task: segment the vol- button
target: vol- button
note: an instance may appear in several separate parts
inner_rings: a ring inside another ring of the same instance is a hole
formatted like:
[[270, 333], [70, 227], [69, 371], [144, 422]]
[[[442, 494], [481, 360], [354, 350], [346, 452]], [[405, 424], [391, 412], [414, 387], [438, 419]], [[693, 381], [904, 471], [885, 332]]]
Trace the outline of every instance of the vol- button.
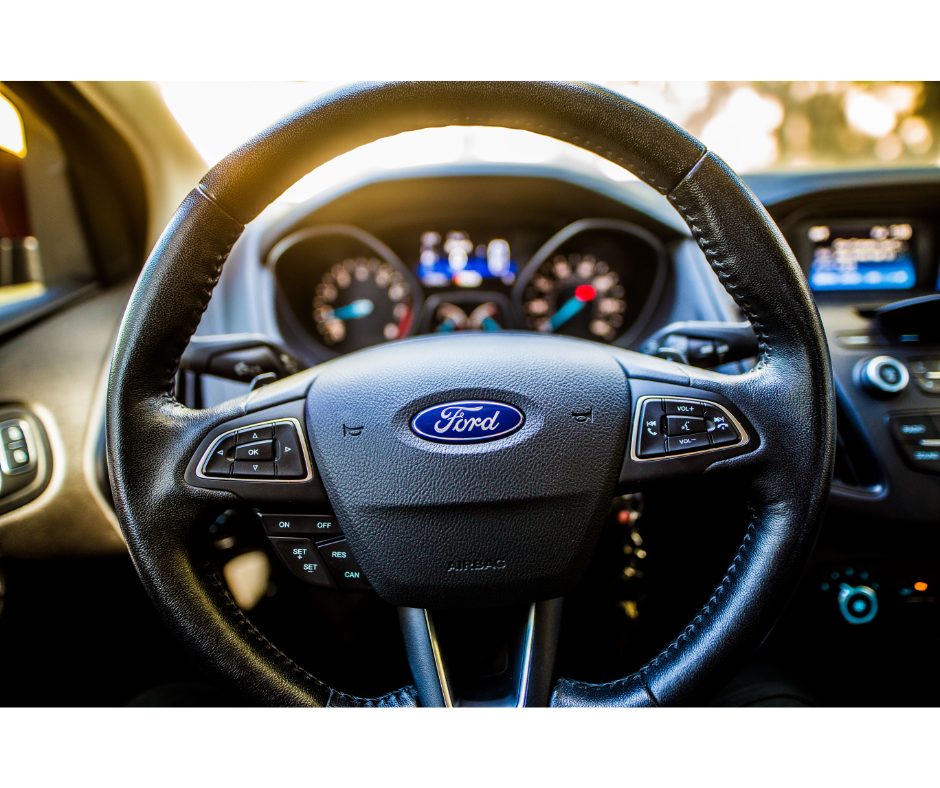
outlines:
[[667, 451], [669, 454], [693, 451], [710, 447], [709, 438], [706, 433], [697, 433], [684, 436], [670, 437], [667, 440]]

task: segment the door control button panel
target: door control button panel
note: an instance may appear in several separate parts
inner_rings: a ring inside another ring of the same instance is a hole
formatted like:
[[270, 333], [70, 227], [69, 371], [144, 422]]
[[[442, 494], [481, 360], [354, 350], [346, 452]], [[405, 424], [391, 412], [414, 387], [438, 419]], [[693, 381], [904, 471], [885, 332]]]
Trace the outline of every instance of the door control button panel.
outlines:
[[0, 423], [0, 467], [5, 474], [12, 475], [27, 473], [35, 468], [36, 462], [35, 452], [31, 447], [32, 442], [28, 423], [23, 419], [11, 419]]
[[216, 438], [200, 463], [199, 474], [211, 478], [230, 478], [246, 480], [302, 480], [308, 478], [310, 471], [305, 459], [297, 422], [291, 419], [259, 424], [232, 430]]
[[676, 397], [662, 397], [644, 396], [637, 401], [637, 416], [633, 450], [634, 459], [648, 460], [665, 458], [719, 448], [729, 448], [744, 444], [747, 440], [734, 418], [725, 408], [717, 403]]

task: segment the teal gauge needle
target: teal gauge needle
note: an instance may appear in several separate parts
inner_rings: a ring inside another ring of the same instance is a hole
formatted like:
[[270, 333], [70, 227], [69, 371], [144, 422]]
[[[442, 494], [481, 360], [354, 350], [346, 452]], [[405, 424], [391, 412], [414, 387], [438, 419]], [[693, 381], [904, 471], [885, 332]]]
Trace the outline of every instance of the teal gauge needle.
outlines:
[[549, 321], [549, 327], [551, 331], [555, 331], [583, 310], [586, 305], [596, 297], [596, 291], [594, 287], [590, 285], [579, 285], [575, 290], [574, 295], [563, 304], [552, 316]]
[[343, 306], [334, 309], [332, 313], [332, 317], [340, 320], [348, 320], [366, 317], [372, 313], [374, 309], [374, 305], [372, 301], [368, 299], [357, 299]]

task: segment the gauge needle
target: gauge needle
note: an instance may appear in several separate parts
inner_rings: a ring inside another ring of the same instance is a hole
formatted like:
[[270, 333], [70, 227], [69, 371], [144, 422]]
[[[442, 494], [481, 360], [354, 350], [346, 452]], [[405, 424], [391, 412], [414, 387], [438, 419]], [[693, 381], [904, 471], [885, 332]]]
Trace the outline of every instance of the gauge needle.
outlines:
[[336, 319], [343, 320], [362, 318], [371, 314], [374, 309], [374, 305], [372, 301], [368, 299], [357, 299], [343, 306], [334, 309], [331, 316]]
[[583, 310], [585, 306], [596, 298], [596, 289], [591, 285], [580, 285], [576, 287], [574, 295], [561, 306], [551, 317], [549, 323], [549, 327], [551, 331], [555, 331]]

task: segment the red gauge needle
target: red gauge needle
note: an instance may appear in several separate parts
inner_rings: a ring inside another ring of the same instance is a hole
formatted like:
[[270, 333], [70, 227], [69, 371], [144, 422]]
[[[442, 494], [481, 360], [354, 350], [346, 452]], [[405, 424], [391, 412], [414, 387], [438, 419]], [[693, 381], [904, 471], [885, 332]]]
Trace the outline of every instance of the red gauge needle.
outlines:
[[597, 292], [593, 286], [588, 284], [577, 285], [573, 296], [562, 305], [549, 320], [549, 326], [552, 331], [556, 330], [580, 312], [585, 306], [596, 298]]

